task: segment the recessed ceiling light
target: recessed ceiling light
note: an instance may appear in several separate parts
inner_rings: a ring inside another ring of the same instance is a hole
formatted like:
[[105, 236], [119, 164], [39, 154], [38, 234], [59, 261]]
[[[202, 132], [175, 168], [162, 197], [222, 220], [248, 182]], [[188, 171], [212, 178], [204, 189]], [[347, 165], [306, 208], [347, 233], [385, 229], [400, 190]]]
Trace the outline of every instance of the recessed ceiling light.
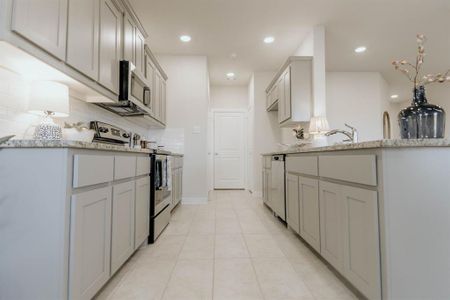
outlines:
[[392, 100], [393, 99], [396, 99], [400, 96], [396, 94], [394, 94], [390, 96]]
[[269, 36], [264, 38], [264, 43], [268, 44], [273, 43], [275, 39], [274, 38], [273, 36]]
[[229, 81], [230, 80], [234, 80], [235, 78], [235, 73], [231, 72], [227, 73], [226, 75]]
[[231, 59], [236, 59], [237, 58], [237, 54], [235, 53], [231, 53], [230, 56]]
[[366, 51], [368, 49], [364, 46], [362, 46], [355, 48], [354, 52], [355, 51], [357, 53], [362, 53]]
[[187, 35], [182, 35], [181, 37], [180, 35], [180, 40], [183, 42], [190, 42], [191, 40], [191, 36]]

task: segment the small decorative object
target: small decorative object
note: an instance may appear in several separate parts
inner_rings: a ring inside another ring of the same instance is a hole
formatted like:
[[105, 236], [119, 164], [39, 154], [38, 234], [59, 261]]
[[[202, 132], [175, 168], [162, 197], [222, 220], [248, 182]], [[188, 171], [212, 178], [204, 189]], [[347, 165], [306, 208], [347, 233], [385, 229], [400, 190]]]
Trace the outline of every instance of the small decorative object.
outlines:
[[80, 122], [76, 122], [78, 123], [65, 123], [63, 131], [63, 139], [68, 140], [87, 142], [92, 142], [93, 139], [95, 134], [95, 131], [90, 129], [88, 125], [86, 123]]
[[414, 83], [414, 91], [412, 105], [400, 111], [398, 118], [400, 129], [401, 138], [405, 139], [430, 138], [443, 138], [445, 133], [445, 111], [439, 106], [428, 103], [425, 94], [425, 86], [429, 84], [437, 82], [439, 83], [450, 82], [450, 69], [444, 73], [435, 74], [421, 75], [421, 69], [424, 62], [425, 51], [424, 44], [427, 38], [423, 35], [418, 33], [417, 37], [418, 49], [418, 54], [414, 65], [405, 60], [395, 61], [392, 63], [396, 69], [403, 73], [410, 81]]
[[304, 129], [299, 126], [298, 127], [293, 129], [294, 136], [298, 139], [301, 140], [305, 139], [304, 138]]
[[29, 112], [44, 116], [40, 123], [36, 128], [34, 134], [34, 139], [39, 140], [61, 140], [62, 136], [62, 130], [60, 126], [53, 121], [52, 117], [67, 117], [69, 113], [69, 96], [68, 87], [57, 82], [45, 81], [33, 82], [30, 89]]

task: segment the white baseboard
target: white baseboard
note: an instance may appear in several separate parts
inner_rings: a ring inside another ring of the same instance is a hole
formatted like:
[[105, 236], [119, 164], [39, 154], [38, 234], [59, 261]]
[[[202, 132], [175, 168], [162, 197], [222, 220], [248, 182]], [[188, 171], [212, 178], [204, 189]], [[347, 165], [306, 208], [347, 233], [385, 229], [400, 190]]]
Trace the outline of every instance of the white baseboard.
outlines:
[[208, 200], [208, 198], [206, 197], [183, 197], [181, 201], [182, 204], [190, 205], [195, 204], [207, 204]]

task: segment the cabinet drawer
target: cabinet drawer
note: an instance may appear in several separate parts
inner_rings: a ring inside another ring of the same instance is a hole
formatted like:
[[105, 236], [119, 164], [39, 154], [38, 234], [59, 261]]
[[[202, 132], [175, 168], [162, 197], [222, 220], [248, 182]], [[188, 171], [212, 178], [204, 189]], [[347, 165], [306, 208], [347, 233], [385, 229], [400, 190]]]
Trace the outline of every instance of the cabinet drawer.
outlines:
[[304, 174], [316, 176], [318, 175], [318, 158], [315, 156], [293, 156], [289, 155], [286, 159], [286, 170], [289, 172], [299, 173]]
[[132, 177], [134, 177], [136, 173], [136, 156], [115, 156], [114, 169], [114, 180], [122, 179]]
[[150, 157], [137, 157], [136, 173], [136, 177], [137, 176], [148, 174], [150, 173]]
[[321, 177], [325, 177], [356, 183], [374, 186], [377, 186], [376, 163], [376, 155], [337, 155], [335, 156], [319, 156], [319, 174]]
[[114, 156], [88, 155], [74, 155], [73, 183], [73, 187], [75, 188], [109, 182], [113, 180]]

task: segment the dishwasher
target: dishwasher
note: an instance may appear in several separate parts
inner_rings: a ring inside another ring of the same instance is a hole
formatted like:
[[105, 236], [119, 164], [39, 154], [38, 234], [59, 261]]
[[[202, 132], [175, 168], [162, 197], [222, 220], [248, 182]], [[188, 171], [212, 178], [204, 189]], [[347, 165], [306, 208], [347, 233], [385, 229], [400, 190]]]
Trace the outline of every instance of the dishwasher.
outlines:
[[274, 212], [278, 217], [284, 221], [286, 221], [286, 210], [285, 187], [285, 155], [272, 155], [271, 166], [272, 171], [271, 174], [270, 197], [270, 201], [269, 205]]

